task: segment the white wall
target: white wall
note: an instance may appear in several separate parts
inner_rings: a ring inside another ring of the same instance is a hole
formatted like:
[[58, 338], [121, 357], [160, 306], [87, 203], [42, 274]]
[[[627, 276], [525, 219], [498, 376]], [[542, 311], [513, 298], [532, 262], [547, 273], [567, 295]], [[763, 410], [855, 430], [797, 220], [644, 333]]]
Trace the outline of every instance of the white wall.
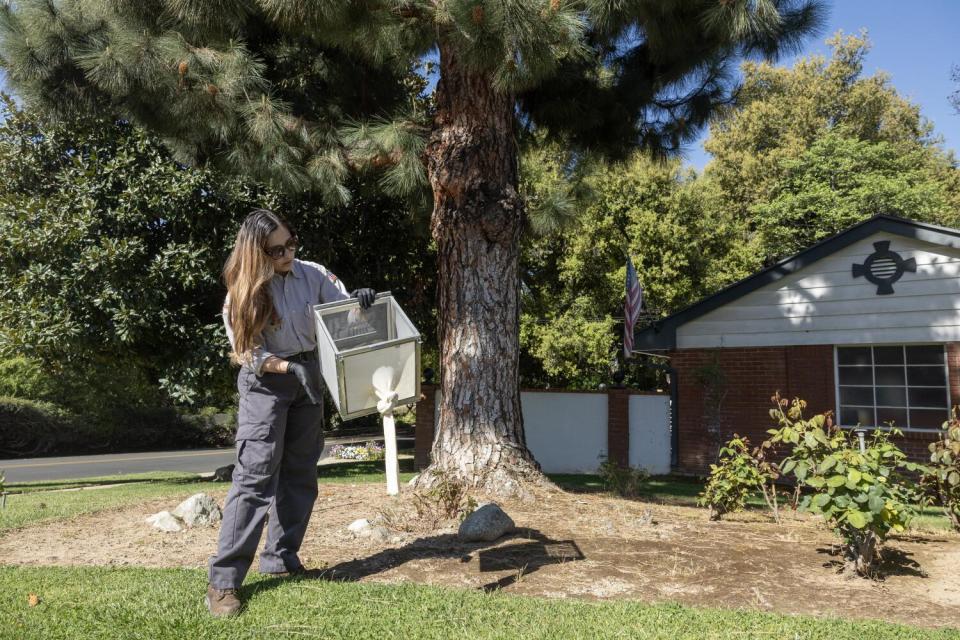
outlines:
[[[521, 392], [522, 411], [528, 448], [546, 473], [595, 473], [608, 454], [608, 397], [603, 393], [553, 392]], [[629, 440], [628, 463], [635, 467], [642, 467], [655, 474], [664, 474], [670, 472], [670, 428], [669, 395], [630, 395], [629, 400]], [[439, 417], [440, 391], [435, 394], [436, 409], [435, 420]]]
[[521, 399], [525, 433], [528, 447], [545, 472], [552, 473], [594, 473], [607, 454], [608, 403], [607, 394], [547, 392], [521, 392]]
[[[729, 303], [681, 326], [677, 331], [678, 348], [769, 346], [815, 344], [861, 344], [960, 341], [960, 250], [886, 233], [878, 233], [811, 264], [803, 269]], [[891, 249], [905, 259], [916, 258], [917, 273], [906, 273], [893, 285], [894, 295], [876, 295], [877, 287], [862, 277], [852, 278], [852, 264], [862, 263], [874, 251], [873, 242], [889, 239]]]
[[631, 395], [629, 399], [629, 453], [628, 462], [631, 467], [643, 468], [652, 474], [666, 474], [670, 472], [671, 452], [670, 409], [670, 397], [665, 395]]

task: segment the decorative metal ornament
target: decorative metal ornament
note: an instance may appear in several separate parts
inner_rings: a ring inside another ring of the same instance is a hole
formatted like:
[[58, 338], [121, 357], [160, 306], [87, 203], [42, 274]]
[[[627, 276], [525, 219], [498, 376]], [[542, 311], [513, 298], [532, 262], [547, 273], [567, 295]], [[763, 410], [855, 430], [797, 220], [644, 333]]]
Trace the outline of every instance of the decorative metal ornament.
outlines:
[[852, 274], [854, 278], [863, 277], [868, 281], [877, 285], [877, 295], [887, 295], [895, 293], [892, 284], [900, 279], [905, 272], [916, 273], [916, 259], [910, 258], [905, 260], [896, 252], [890, 250], [890, 241], [878, 241], [873, 244], [875, 249], [874, 253], [867, 257], [863, 264], [852, 264]]

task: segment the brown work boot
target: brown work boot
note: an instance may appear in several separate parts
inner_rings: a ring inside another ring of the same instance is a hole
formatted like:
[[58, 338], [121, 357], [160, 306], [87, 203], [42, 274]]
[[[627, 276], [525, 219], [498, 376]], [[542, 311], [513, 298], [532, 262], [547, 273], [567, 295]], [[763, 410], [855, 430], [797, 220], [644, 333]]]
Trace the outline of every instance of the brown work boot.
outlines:
[[217, 589], [209, 584], [205, 600], [206, 607], [214, 617], [228, 617], [238, 614], [241, 608], [241, 603], [237, 597], [235, 589]]

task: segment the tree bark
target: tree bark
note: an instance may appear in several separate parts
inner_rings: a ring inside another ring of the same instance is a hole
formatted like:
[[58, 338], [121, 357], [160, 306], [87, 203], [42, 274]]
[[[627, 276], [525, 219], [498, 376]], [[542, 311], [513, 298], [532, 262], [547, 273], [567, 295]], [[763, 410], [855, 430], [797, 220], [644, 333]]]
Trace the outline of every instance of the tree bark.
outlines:
[[487, 493], [510, 496], [522, 492], [525, 483], [542, 481], [541, 471], [526, 447], [520, 404], [518, 367], [519, 299], [519, 245], [524, 206], [518, 191], [518, 153], [514, 136], [514, 97], [495, 91], [488, 76], [462, 68], [452, 48], [440, 44], [440, 77], [435, 95], [437, 114], [427, 150], [427, 167], [434, 197], [431, 231], [437, 246], [441, 400], [431, 465], [421, 476], [421, 484], [428, 487], [439, 477], [459, 481]]

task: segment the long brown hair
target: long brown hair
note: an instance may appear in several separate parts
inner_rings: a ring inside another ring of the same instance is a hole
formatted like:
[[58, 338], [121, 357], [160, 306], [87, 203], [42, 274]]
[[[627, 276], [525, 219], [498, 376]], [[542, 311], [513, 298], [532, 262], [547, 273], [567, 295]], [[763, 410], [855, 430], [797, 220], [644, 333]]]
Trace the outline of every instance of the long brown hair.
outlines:
[[239, 229], [235, 245], [224, 266], [223, 275], [228, 297], [228, 319], [234, 334], [234, 348], [230, 360], [238, 364], [249, 362], [253, 347], [261, 346], [261, 335], [268, 322], [276, 318], [276, 313], [268, 284], [275, 272], [272, 261], [265, 251], [268, 236], [283, 225], [292, 235], [296, 235], [289, 223], [281, 216], [265, 209], [255, 209], [246, 218]]

